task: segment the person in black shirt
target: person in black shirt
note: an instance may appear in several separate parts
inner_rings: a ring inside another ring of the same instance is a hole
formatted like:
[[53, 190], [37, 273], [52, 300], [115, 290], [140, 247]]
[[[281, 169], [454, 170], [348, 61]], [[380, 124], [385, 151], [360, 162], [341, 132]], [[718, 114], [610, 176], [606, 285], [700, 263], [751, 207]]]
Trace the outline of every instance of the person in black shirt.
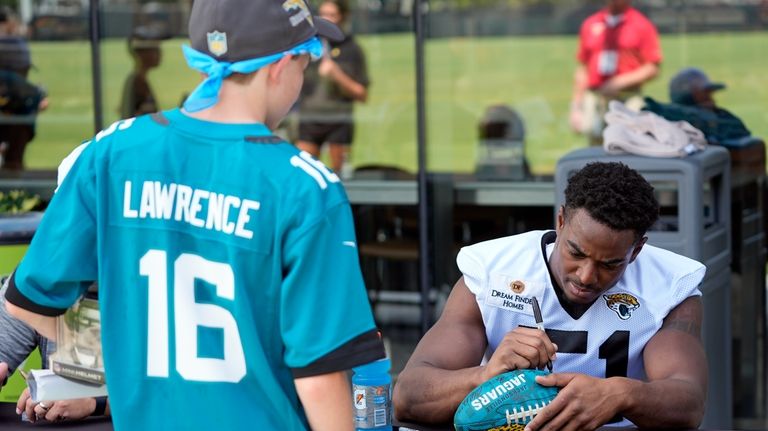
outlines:
[[[305, 74], [305, 81], [299, 103], [299, 136], [296, 146], [318, 158], [322, 144], [328, 144], [331, 169], [340, 173], [347, 159], [354, 132], [353, 105], [354, 101], [365, 102], [367, 98], [369, 82], [364, 52], [351, 35], [347, 33], [341, 42], [328, 42], [327, 54], [320, 62], [310, 65]], [[348, 10], [346, 3], [340, 0], [326, 0], [318, 7], [320, 16], [342, 27], [347, 18]]]

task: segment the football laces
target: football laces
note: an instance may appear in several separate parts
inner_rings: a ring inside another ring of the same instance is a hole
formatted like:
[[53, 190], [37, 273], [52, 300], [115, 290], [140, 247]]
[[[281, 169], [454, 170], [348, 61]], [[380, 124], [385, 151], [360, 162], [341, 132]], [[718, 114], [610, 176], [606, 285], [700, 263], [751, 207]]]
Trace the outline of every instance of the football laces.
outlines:
[[531, 420], [548, 404], [546, 401], [542, 401], [540, 405], [537, 401], [533, 407], [529, 405], [527, 409], [524, 406], [520, 408], [520, 412], [516, 407], [514, 407], [511, 414], [508, 409], [505, 412], [507, 423], [509, 425], [521, 423], [525, 423]]

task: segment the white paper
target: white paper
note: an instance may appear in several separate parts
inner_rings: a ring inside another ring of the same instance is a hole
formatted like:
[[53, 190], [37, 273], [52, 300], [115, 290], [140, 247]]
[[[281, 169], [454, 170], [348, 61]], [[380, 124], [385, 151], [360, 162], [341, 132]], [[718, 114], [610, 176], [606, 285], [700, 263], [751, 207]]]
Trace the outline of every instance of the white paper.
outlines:
[[37, 403], [45, 401], [55, 401], [62, 400], [94, 397], [107, 396], [107, 389], [106, 385], [93, 385], [80, 382], [62, 377], [47, 369], [45, 370], [32, 370], [27, 378], [27, 382], [32, 400]]

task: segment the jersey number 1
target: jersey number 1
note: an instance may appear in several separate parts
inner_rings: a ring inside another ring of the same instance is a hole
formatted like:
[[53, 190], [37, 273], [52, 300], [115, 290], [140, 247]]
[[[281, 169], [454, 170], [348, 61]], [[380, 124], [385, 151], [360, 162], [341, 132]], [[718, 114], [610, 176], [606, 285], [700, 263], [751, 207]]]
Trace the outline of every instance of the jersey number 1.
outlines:
[[[198, 255], [183, 253], [173, 263], [173, 301], [175, 337], [176, 369], [185, 380], [212, 382], [239, 382], [246, 374], [245, 357], [236, 321], [230, 311], [218, 305], [195, 303], [195, 279], [203, 280], [215, 286], [215, 292], [218, 297], [233, 301], [235, 293], [234, 273], [230, 265], [224, 263], [209, 261]], [[148, 277], [147, 375], [154, 377], [169, 377], [169, 336], [168, 269], [167, 252], [151, 248], [140, 260], [140, 275]], [[198, 356], [198, 326], [223, 329], [223, 358], [203, 358]]]

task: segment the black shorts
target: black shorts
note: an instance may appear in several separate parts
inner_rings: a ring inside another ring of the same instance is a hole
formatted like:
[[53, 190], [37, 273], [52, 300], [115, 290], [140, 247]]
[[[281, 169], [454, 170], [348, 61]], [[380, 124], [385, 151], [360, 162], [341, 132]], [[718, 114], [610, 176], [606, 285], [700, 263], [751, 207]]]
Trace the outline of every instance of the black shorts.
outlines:
[[319, 146], [326, 142], [344, 145], [351, 145], [355, 126], [351, 123], [337, 123], [301, 122], [299, 125], [299, 140], [311, 142]]

